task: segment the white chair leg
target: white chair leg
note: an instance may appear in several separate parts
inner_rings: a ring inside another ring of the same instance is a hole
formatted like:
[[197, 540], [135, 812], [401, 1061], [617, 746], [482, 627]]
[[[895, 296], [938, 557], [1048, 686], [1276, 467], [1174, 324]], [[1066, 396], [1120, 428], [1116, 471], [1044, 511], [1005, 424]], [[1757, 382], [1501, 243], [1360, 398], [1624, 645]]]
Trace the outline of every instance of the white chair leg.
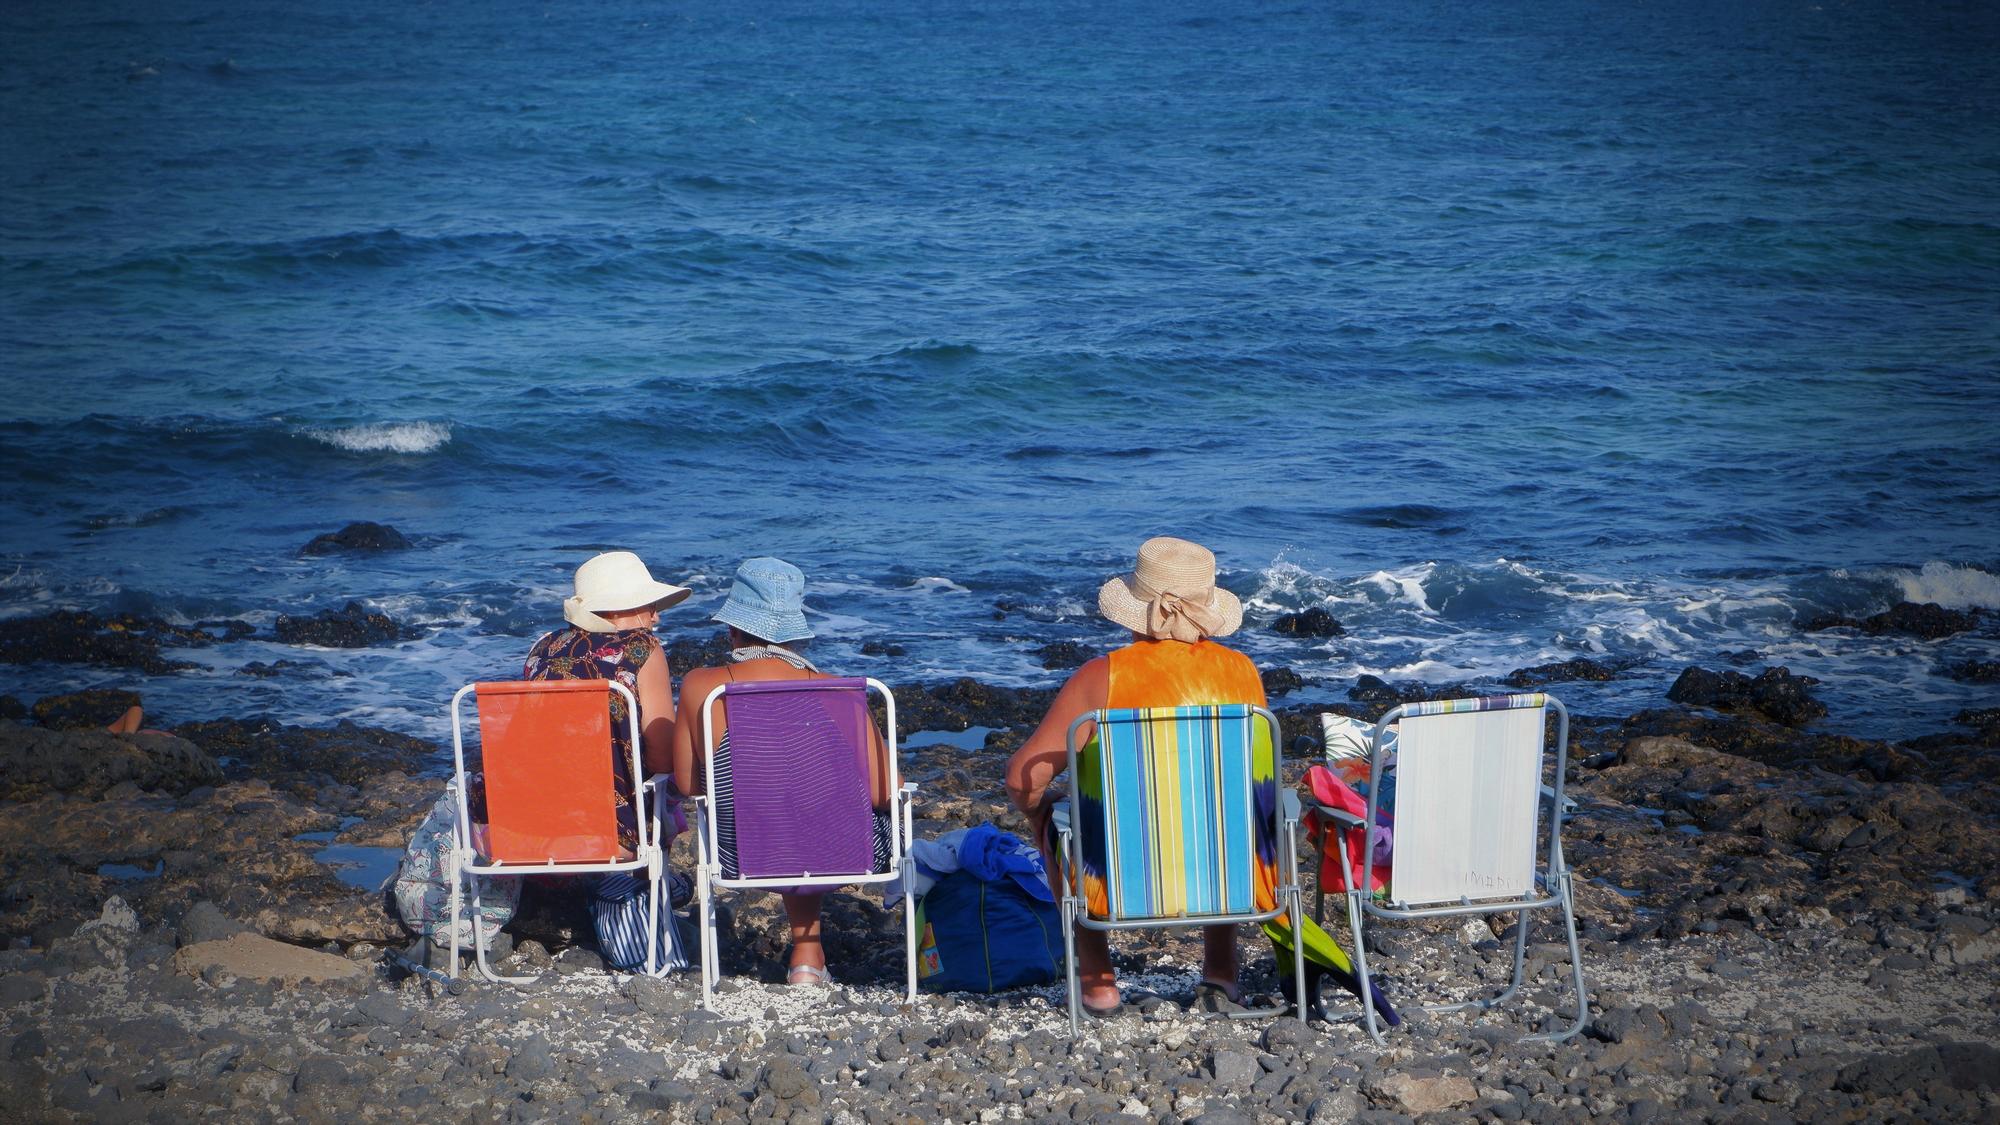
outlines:
[[1065, 948], [1065, 978], [1069, 1020], [1072, 1039], [1077, 1038], [1080, 1032], [1080, 979], [1077, 966], [1075, 936], [1077, 912], [1074, 898], [1066, 894], [1062, 906], [1062, 924]]
[[1373, 1002], [1373, 989], [1368, 967], [1363, 928], [1363, 911], [1361, 897], [1366, 891], [1351, 889], [1348, 895], [1350, 926], [1354, 941], [1354, 961], [1360, 989], [1360, 1002], [1365, 1026], [1371, 1038], [1379, 1045], [1387, 1045], [1378, 1024]]
[[458, 973], [459, 931], [462, 903], [461, 869], [455, 849], [448, 861], [450, 914], [449, 918], [450, 944], [450, 960], [447, 971], [448, 977], [455, 979]]
[[1559, 881], [1559, 891], [1572, 967], [1572, 980], [1577, 1006], [1576, 1017], [1570, 1027], [1561, 1032], [1524, 1037], [1526, 1041], [1565, 1041], [1577, 1035], [1588, 1025], [1587, 997], [1573, 906], [1573, 887], [1570, 875], [1566, 870]]

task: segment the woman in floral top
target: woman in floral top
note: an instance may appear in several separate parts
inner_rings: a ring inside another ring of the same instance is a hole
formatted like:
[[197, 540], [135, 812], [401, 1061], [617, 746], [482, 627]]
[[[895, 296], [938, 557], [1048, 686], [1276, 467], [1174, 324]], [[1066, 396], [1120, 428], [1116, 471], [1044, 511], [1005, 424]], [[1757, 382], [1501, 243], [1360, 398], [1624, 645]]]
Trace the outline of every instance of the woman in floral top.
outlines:
[[[603, 613], [604, 620], [621, 626], [609, 632], [592, 632], [574, 625], [544, 635], [534, 643], [524, 663], [522, 678], [530, 680], [614, 680], [631, 690], [639, 703], [642, 764], [650, 775], [672, 771], [671, 743], [675, 715], [666, 658], [652, 629], [658, 617], [657, 609]], [[625, 697], [613, 691], [610, 700], [614, 784], [617, 791], [621, 845], [629, 849], [636, 846], [635, 779], [629, 776], [631, 759], [630, 728]]]
[[[652, 631], [661, 610], [687, 598], [687, 589], [655, 581], [635, 554], [621, 551], [596, 555], [576, 571], [575, 594], [564, 602], [566, 627], [537, 639], [523, 665], [524, 680], [615, 680], [631, 690], [638, 703], [642, 766], [650, 774], [671, 772], [675, 712], [666, 657]], [[612, 969], [629, 970], [644, 965], [648, 911], [646, 883], [626, 873], [598, 876], [592, 882], [591, 907], [601, 953]], [[630, 776], [630, 726], [623, 695], [613, 692], [610, 701], [620, 840], [625, 849], [636, 848], [638, 816], [635, 779]], [[691, 963], [671, 910], [665, 903], [658, 913], [660, 962], [665, 970], [685, 969]], [[670, 881], [684, 892], [670, 897], [685, 900], [686, 878], [669, 874]]]

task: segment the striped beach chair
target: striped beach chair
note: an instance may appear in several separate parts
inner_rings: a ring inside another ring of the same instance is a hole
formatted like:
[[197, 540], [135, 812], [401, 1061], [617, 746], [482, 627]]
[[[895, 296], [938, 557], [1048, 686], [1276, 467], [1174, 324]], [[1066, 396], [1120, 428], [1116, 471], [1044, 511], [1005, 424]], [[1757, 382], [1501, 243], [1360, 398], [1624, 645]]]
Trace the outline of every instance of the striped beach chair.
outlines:
[[[1339, 871], [1361, 870], [1361, 880], [1346, 893], [1358, 975], [1366, 988], [1371, 972], [1362, 929], [1367, 918], [1390, 920], [1520, 912], [1511, 982], [1497, 996], [1425, 1007], [1427, 1011], [1486, 1010], [1511, 999], [1522, 985], [1530, 915], [1536, 910], [1559, 908], [1566, 932], [1576, 1004], [1575, 1021], [1566, 1029], [1528, 1039], [1567, 1040], [1588, 1025], [1587, 1002], [1574, 912], [1572, 880], [1563, 855], [1560, 831], [1569, 803], [1562, 793], [1567, 761], [1568, 714], [1555, 697], [1538, 693], [1407, 703], [1392, 709], [1378, 722], [1369, 757], [1369, 793], [1364, 816], [1324, 806], [1313, 810], [1343, 830], [1378, 823], [1383, 775], [1391, 758], [1384, 745], [1387, 730], [1396, 726], [1393, 866], [1380, 901], [1369, 891], [1375, 875], [1374, 848], [1358, 858], [1348, 853], [1348, 830], [1325, 832], [1339, 850]], [[1383, 1041], [1373, 1008], [1363, 1005], [1363, 1017], [1371, 1037]], [[1557, 718], [1557, 735], [1552, 752], [1545, 735], [1549, 712]], [[1552, 755], [1555, 768], [1546, 788], [1541, 779]]]
[[[1100, 710], [1078, 718], [1067, 731], [1068, 768], [1076, 794], [1066, 822], [1058, 821], [1068, 997], [1072, 1035], [1078, 1031], [1081, 999], [1074, 945], [1074, 926], [1106, 931], [1207, 926], [1240, 922], [1263, 923], [1285, 914], [1296, 933], [1302, 914], [1296, 855], [1297, 797], [1278, 787], [1277, 719], [1263, 707], [1232, 705]], [[1301, 991], [1297, 1010], [1304, 1019], [1303, 954], [1295, 942], [1292, 979]], [[1093, 729], [1087, 745], [1078, 743], [1086, 725]]]

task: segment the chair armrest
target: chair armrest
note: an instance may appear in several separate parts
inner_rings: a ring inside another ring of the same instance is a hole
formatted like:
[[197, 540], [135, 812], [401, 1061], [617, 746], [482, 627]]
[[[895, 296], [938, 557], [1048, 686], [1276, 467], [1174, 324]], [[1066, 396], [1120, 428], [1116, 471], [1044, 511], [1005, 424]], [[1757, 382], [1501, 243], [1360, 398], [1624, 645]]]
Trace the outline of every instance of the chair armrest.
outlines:
[[1300, 797], [1295, 791], [1287, 789], [1280, 792], [1280, 810], [1282, 818], [1296, 824], [1302, 817]]
[[1324, 804], [1310, 795], [1303, 797], [1305, 806], [1308, 811], [1344, 828], [1358, 828], [1365, 824], [1363, 817], [1351, 813], [1343, 809]]
[[[1566, 794], [1562, 802], [1562, 810], [1565, 815], [1570, 815], [1578, 810], [1578, 803]], [[1547, 784], [1540, 786], [1540, 798], [1546, 802], [1552, 802], [1554, 797], [1554, 789]]]
[[665, 791], [666, 787], [672, 780], [671, 774], [659, 773], [645, 778], [641, 783], [642, 790], [649, 791], [658, 794]]

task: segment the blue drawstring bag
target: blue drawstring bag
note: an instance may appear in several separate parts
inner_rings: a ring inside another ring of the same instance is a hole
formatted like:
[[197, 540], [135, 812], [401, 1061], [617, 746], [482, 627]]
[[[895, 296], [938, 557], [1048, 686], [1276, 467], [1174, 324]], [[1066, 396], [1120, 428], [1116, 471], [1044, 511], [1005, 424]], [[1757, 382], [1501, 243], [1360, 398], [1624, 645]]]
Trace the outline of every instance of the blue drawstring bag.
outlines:
[[919, 903], [917, 921], [920, 938], [918, 969], [920, 986], [931, 992], [987, 992], [1050, 983], [1062, 976], [1064, 947], [1058, 908], [1029, 895], [1014, 879], [983, 880], [967, 871], [957, 871], [936, 883]]

